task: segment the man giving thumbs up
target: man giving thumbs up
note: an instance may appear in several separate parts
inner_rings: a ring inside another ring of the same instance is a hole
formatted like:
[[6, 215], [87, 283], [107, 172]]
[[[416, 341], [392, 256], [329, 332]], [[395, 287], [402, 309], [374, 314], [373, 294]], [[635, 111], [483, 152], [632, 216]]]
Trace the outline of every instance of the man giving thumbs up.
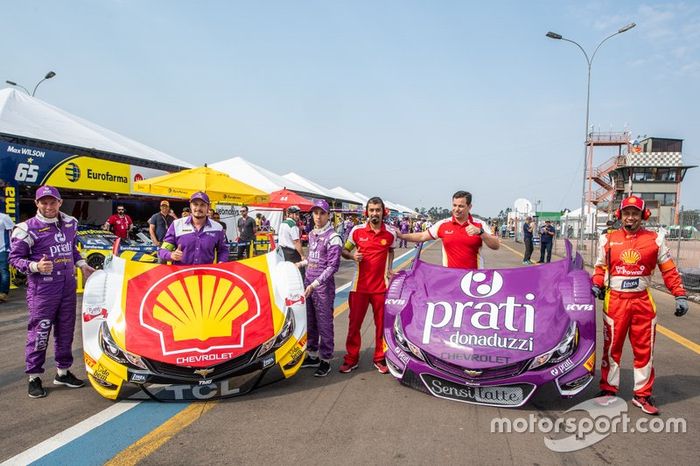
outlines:
[[483, 244], [494, 250], [498, 249], [500, 245], [498, 237], [493, 235], [488, 225], [476, 222], [470, 214], [472, 197], [470, 193], [465, 191], [457, 191], [452, 198], [452, 217], [439, 221], [427, 230], [420, 233], [398, 234], [399, 238], [414, 242], [421, 242], [433, 239], [442, 239], [443, 247], [443, 265], [448, 267], [474, 269], [483, 265], [479, 259], [479, 252]]
[[220, 223], [210, 220], [207, 215], [210, 204], [208, 195], [203, 192], [196, 192], [190, 198], [191, 215], [176, 220], [169, 226], [158, 253], [160, 259], [172, 262], [177, 265], [208, 264], [227, 261], [229, 253], [224, 230]]
[[52, 383], [78, 389], [85, 384], [68, 370], [73, 363], [72, 346], [76, 315], [76, 287], [75, 267], [80, 267], [86, 279], [94, 270], [81, 256], [77, 249], [77, 220], [59, 211], [63, 200], [58, 190], [51, 186], [43, 186], [37, 189], [35, 196], [36, 216], [18, 224], [12, 234], [9, 261], [19, 271], [28, 276], [27, 303], [29, 314], [27, 341], [25, 350], [26, 372], [29, 377], [28, 395], [32, 398], [41, 398], [47, 395], [41, 380], [50, 334], [53, 329], [55, 341], [55, 360], [58, 373]]

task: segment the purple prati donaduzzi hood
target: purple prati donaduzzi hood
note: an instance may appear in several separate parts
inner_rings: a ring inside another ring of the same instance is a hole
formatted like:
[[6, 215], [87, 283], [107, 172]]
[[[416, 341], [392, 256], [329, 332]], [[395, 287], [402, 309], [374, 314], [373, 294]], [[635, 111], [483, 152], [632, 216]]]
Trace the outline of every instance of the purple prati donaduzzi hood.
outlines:
[[558, 284], [568, 276], [568, 262], [564, 260], [540, 266], [509, 269], [493, 269], [477, 270], [449, 269], [419, 261], [408, 274], [402, 296], [410, 299], [400, 316], [406, 337], [425, 352], [463, 367], [480, 369], [523, 361], [553, 349], [563, 337], [571, 321], [564, 310]]

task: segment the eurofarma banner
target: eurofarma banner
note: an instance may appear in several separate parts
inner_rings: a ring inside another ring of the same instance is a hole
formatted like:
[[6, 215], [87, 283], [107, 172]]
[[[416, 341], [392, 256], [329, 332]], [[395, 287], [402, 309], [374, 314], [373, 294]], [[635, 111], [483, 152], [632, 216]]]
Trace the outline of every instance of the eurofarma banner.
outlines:
[[142, 167], [86, 156], [35, 148], [23, 145], [0, 142], [0, 178], [5, 184], [38, 186], [48, 184], [61, 188], [80, 190], [127, 194], [133, 193], [132, 188], [133, 182], [168, 173], [162, 170]]

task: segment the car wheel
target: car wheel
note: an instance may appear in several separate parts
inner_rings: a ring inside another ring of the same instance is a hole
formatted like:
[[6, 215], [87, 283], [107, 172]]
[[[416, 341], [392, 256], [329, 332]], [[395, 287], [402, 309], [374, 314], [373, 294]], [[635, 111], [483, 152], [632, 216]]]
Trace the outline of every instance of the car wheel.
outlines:
[[105, 259], [105, 256], [101, 254], [97, 253], [93, 253], [87, 257], [86, 261], [88, 265], [97, 270], [103, 268]]

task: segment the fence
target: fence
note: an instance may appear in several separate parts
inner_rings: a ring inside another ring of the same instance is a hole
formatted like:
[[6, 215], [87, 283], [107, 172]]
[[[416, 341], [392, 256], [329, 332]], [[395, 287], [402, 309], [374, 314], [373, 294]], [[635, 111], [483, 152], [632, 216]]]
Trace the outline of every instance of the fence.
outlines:
[[[681, 215], [681, 224], [679, 228], [673, 227], [666, 229], [666, 244], [670, 249], [675, 262], [683, 277], [685, 287], [689, 295], [700, 299], [700, 239], [694, 225], [685, 222]], [[570, 239], [575, 249], [579, 251], [587, 265], [591, 266], [595, 263], [598, 245], [599, 233], [595, 238], [583, 240], [582, 248], [578, 248], [579, 239]], [[553, 249], [553, 253], [561, 256], [565, 255], [564, 239], [556, 239]], [[653, 285], [658, 288], [665, 288], [661, 274], [657, 269], [653, 277]]]

